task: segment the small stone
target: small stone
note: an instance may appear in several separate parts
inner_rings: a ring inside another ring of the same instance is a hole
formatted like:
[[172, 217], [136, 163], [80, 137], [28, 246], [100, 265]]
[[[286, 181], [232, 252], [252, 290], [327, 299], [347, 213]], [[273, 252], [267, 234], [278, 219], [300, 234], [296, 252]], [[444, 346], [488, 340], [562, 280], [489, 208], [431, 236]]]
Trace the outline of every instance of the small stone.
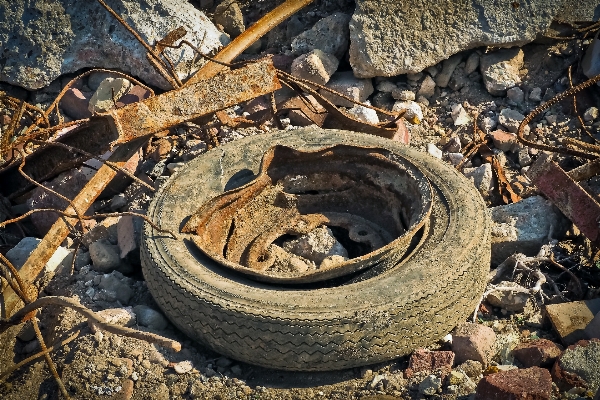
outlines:
[[394, 105], [392, 109], [393, 112], [399, 112], [405, 110], [404, 118], [410, 122], [414, 124], [419, 124], [423, 119], [423, 113], [420, 105], [413, 101], [397, 101]]
[[[343, 94], [358, 102], [364, 102], [374, 91], [371, 79], [357, 79], [351, 71], [346, 71], [344, 72], [337, 72], [334, 74], [326, 85], [327, 87]], [[355, 103], [349, 101], [324, 90], [320, 90], [321, 94], [335, 105], [346, 107], [353, 107]]]
[[592, 393], [600, 389], [600, 340], [595, 339], [588, 340], [582, 340], [573, 345], [569, 346], [557, 360], [552, 368], [552, 375], [559, 388], [566, 389], [576, 386], [587, 388]]
[[187, 360], [174, 364], [174, 368], [175, 372], [179, 374], [183, 374], [189, 372], [193, 369], [193, 365], [191, 361]]
[[551, 125], [555, 125], [557, 122], [557, 115], [551, 114], [544, 116], [545, 120], [546, 118], [547, 123]]
[[333, 55], [322, 51], [318, 49], [314, 49], [310, 52], [302, 55], [292, 61], [291, 70], [291, 74], [299, 78], [309, 80], [318, 84], [323, 85], [327, 83], [338, 68], [339, 62], [337, 58]]
[[460, 126], [467, 125], [471, 123], [471, 119], [462, 105], [458, 104], [456, 104], [452, 106], [452, 110], [451, 115], [455, 126]]
[[227, 34], [234, 38], [238, 36], [245, 31], [244, 17], [238, 3], [233, 0], [223, 0], [216, 8], [214, 14], [214, 19], [215, 23], [221, 25]]
[[492, 329], [483, 325], [472, 323], [465, 323], [456, 328], [453, 335], [452, 349], [456, 355], [456, 362], [461, 363], [467, 360], [473, 360], [481, 362], [483, 365], [487, 365], [494, 354], [496, 335]]
[[[107, 309], [99, 311], [95, 314], [100, 317], [106, 322], [112, 324], [129, 327], [136, 324], [136, 316], [131, 307], [126, 307], [120, 308]], [[89, 324], [93, 325], [93, 322], [89, 322]]]
[[448, 376], [447, 380], [449, 385], [461, 385], [465, 380], [465, 374], [455, 370], [452, 370]]
[[385, 380], [386, 376], [387, 375], [379, 374], [377, 375], [375, 375], [375, 376], [370, 383], [369, 386], [372, 389], [376, 389], [377, 385], [384, 380]]
[[217, 367], [226, 368], [232, 365], [233, 361], [228, 358], [224, 357], [220, 357], [216, 362]]
[[478, 361], [472, 360], [467, 360], [457, 367], [457, 369], [463, 372], [470, 378], [478, 381], [483, 372], [483, 368], [482, 364]]
[[423, 76], [424, 74], [421, 72], [418, 72], [414, 73], [408, 73], [406, 74], [407, 80], [414, 82], [416, 82], [420, 80]]
[[557, 357], [559, 357], [562, 353], [562, 348], [553, 342], [546, 339], [538, 339], [522, 343], [516, 346], [512, 351], [513, 356], [526, 368], [535, 366], [540, 367], [547, 367], [553, 364]]
[[442, 150], [441, 151], [438, 147], [431, 143], [428, 143], [427, 146], [427, 151], [430, 155], [439, 159], [441, 159], [443, 155]]
[[530, 166], [533, 162], [533, 161], [531, 157], [527, 148], [522, 148], [524, 149], [519, 150], [518, 155], [519, 164], [523, 167]]
[[507, 95], [508, 99], [518, 105], [523, 103], [524, 101], [524, 94], [523, 90], [518, 87], [513, 87], [507, 90]]
[[493, 187], [494, 178], [492, 169], [491, 164], [485, 163], [480, 166], [475, 168], [464, 168], [463, 172], [466, 178], [471, 179], [475, 186], [484, 197], [488, 196], [490, 191]]
[[462, 153], [448, 153], [447, 155], [448, 159], [452, 165], [457, 165], [463, 160], [464, 156]]
[[599, 112], [598, 108], [595, 107], [591, 107], [587, 109], [583, 115], [583, 117], [584, 121], [588, 122], [592, 122], [599, 118]]
[[[13, 265], [19, 271], [31, 254], [42, 240], [34, 237], [26, 237], [21, 239], [18, 244], [6, 253], [6, 257]], [[66, 268], [70, 268], [74, 251], [59, 246], [50, 258], [46, 263], [44, 269], [48, 272], [55, 272], [59, 267]]]
[[458, 137], [451, 137], [444, 146], [443, 149], [444, 152], [456, 153], [461, 151], [462, 146], [460, 140]]
[[442, 88], [447, 87], [450, 80], [453, 74], [455, 69], [462, 60], [462, 55], [456, 54], [443, 61], [442, 66], [442, 71], [435, 77], [435, 81], [436, 85]]
[[112, 197], [110, 203], [110, 207], [111, 211], [115, 211], [119, 210], [127, 205], [128, 201], [126, 196], [122, 193], [121, 193]]
[[94, 270], [105, 273], [111, 272], [119, 266], [121, 262], [118, 251], [118, 246], [110, 244], [110, 243], [104, 240], [100, 240], [90, 244], [89, 250]]
[[517, 137], [515, 134], [511, 133], [501, 130], [496, 130], [490, 133], [490, 135], [495, 147], [500, 150], [505, 152], [510, 151], [514, 148], [517, 141]]
[[386, 80], [384, 80], [377, 83], [376, 87], [377, 91], [385, 93], [392, 93], [393, 90], [397, 89], [397, 87], [393, 82]]
[[60, 101], [60, 108], [69, 116], [75, 119], [82, 119], [91, 117], [91, 113], [88, 108], [90, 100], [92, 96], [92, 92], [83, 92], [76, 88], [70, 88], [65, 93]]
[[188, 161], [207, 151], [208, 147], [204, 141], [196, 139], [191, 139], [193, 140], [188, 140], [185, 144], [185, 148], [182, 157], [184, 161]]
[[88, 110], [92, 113], [103, 113], [115, 107], [115, 102], [128, 92], [131, 87], [131, 82], [124, 78], [107, 78], [101, 82], [98, 88], [92, 96], [89, 103]]
[[333, 54], [337, 59], [341, 59], [348, 49], [349, 41], [349, 29], [350, 15], [340, 12], [336, 12], [320, 20], [310, 29], [300, 34], [294, 38], [291, 44], [292, 52], [297, 55], [304, 54], [314, 49], [319, 49], [326, 53]]
[[581, 62], [582, 73], [589, 78], [591, 78], [599, 74], [600, 74], [600, 39], [596, 36], [592, 41], [588, 47]]
[[504, 108], [500, 113], [499, 118], [499, 123], [508, 129], [511, 133], [517, 133], [521, 122], [526, 117], [517, 111], [508, 108]]
[[480, 127], [485, 133], [492, 131], [497, 125], [497, 119], [489, 116], [485, 116], [481, 121]]
[[[379, 118], [376, 111], [370, 108], [357, 104], [355, 104], [352, 108], [348, 109], [348, 113], [351, 114], [361, 121], [369, 123], [374, 125], [379, 123]], [[368, 100], [364, 103], [370, 105], [370, 102]]]
[[329, 228], [325, 226], [316, 228], [307, 234], [299, 236], [298, 238], [284, 242], [282, 247], [289, 252], [312, 261], [318, 265], [322, 263], [327, 258], [333, 256], [340, 256], [347, 260], [348, 252], [337, 240]]
[[419, 393], [428, 396], [432, 396], [436, 394], [440, 390], [442, 386], [442, 382], [441, 378], [440, 378], [435, 375], [429, 375], [420, 383], [418, 389], [419, 389]]
[[465, 63], [464, 71], [466, 75], [468, 75], [476, 71], [479, 66], [480, 62], [480, 57], [478, 53], [474, 52], [470, 54]]
[[[494, 290], [487, 295], [486, 300], [489, 303], [493, 306], [498, 307], [505, 310], [519, 313], [523, 311], [529, 300], [529, 294], [524, 292], [501, 290]], [[522, 286], [510, 281], [503, 281], [497, 284], [503, 287], [513, 287], [519, 290], [526, 290]]]
[[476, 400], [497, 399], [513, 399], [550, 400], [552, 391], [552, 379], [548, 370], [536, 367], [525, 369], [514, 369], [485, 376], [477, 385], [475, 398]]
[[480, 68], [486, 88], [491, 95], [498, 96], [504, 96], [509, 88], [513, 87], [521, 83], [520, 69], [524, 66], [524, 54], [522, 49], [516, 47], [508, 49], [501, 49], [497, 51], [485, 54], [481, 57], [480, 64]]
[[[17, 335], [18, 339], [24, 342], [28, 342], [36, 338], [36, 335], [35, 330], [31, 321], [32, 320], [27, 320], [24, 324], [22, 328]], [[39, 319], [35, 318], [37, 319], [39, 324]]]
[[564, 343], [568, 345], [575, 343], [580, 340], [588, 339], [585, 329], [594, 319], [596, 314], [600, 313], [600, 298], [590, 300], [569, 302], [557, 304], [550, 304], [546, 305], [545, 310], [554, 328], [561, 338]]
[[184, 162], [177, 162], [175, 163], [168, 163], [166, 166], [166, 167], [170, 174], [172, 174], [176, 172], [178, 170], [186, 165], [186, 163]]
[[233, 375], [237, 376], [241, 376], [243, 371], [242, 372], [242, 368], [238, 365], [233, 365], [230, 369]]
[[423, 81], [422, 81], [418, 92], [418, 96], [422, 96], [426, 98], [430, 98], [434, 95], [435, 91], [436, 84], [434, 80], [431, 76], [427, 75]]
[[392, 97], [397, 100], [402, 100], [406, 101], [409, 100], [413, 101], [417, 98], [414, 92], [409, 90], [403, 90], [399, 88], [392, 90]]
[[114, 274], [106, 274], [102, 275], [99, 284], [99, 288], [114, 293], [114, 297], [122, 304], [127, 304], [133, 295], [133, 291], [131, 287], [123, 282]]
[[541, 88], [538, 87], [534, 87], [531, 91], [529, 95], [529, 100], [532, 101], [537, 102], [541, 102], [542, 98], [542, 92]]
[[416, 349], [411, 355], [408, 368], [405, 372], [406, 377], [410, 378], [413, 373], [423, 372], [432, 373], [441, 370], [442, 372], [442, 377], [450, 372], [454, 363], [455, 355], [452, 351], [430, 351], [426, 349]]
[[144, 305], [139, 305], [134, 307], [134, 311], [136, 315], [137, 319], [139, 325], [145, 326], [155, 330], [163, 330], [168, 326], [168, 322], [162, 314], [155, 310], [151, 308]]

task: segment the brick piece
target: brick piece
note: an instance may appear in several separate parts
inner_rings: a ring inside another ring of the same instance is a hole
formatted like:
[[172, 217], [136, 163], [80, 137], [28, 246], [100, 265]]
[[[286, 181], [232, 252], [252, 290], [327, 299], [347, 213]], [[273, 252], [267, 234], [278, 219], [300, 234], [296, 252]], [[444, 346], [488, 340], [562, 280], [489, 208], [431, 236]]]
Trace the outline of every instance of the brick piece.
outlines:
[[415, 373], [424, 371], [428, 373], [432, 373], [441, 369], [443, 377], [451, 371], [455, 358], [455, 354], [451, 351], [430, 351], [426, 349], [417, 349], [410, 357], [408, 369], [405, 371], [405, 375], [409, 378]]
[[515, 347], [512, 352], [514, 356], [523, 366], [527, 368], [535, 366], [544, 367], [551, 365], [562, 353], [562, 348], [553, 342], [546, 339], [538, 339], [533, 341], [522, 343]]
[[514, 369], [493, 374], [484, 377], [477, 386], [475, 400], [491, 399], [514, 400], [547, 400], [551, 398], [552, 386], [552, 381], [551, 376], [548, 370], [537, 367], [523, 369]]
[[466, 323], [457, 327], [453, 334], [452, 349], [456, 355], [456, 362], [461, 363], [467, 360], [475, 360], [481, 362], [484, 366], [488, 364], [494, 354], [494, 347], [496, 335], [492, 329], [483, 325], [472, 323]]

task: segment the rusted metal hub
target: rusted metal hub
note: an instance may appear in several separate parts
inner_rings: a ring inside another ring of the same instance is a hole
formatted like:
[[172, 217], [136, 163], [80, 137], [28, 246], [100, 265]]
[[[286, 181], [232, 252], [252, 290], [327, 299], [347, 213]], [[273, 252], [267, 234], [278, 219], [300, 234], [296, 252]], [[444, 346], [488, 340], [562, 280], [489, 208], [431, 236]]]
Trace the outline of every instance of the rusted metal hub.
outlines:
[[[314, 151], [300, 151], [284, 146], [274, 146], [264, 154], [259, 175], [252, 182], [211, 199], [200, 207], [183, 228], [183, 232], [194, 233], [193, 241], [205, 254], [225, 266], [263, 281], [290, 283], [315, 282], [341, 276], [368, 268], [380, 263], [398, 263], [410, 248], [413, 237], [428, 221], [432, 203], [432, 192], [428, 180], [413, 164], [386, 149], [341, 145]], [[351, 252], [354, 258], [330, 257], [311, 268], [298, 268], [305, 260], [280, 246], [282, 239], [306, 234], [321, 226], [328, 226], [340, 242], [360, 250]]]

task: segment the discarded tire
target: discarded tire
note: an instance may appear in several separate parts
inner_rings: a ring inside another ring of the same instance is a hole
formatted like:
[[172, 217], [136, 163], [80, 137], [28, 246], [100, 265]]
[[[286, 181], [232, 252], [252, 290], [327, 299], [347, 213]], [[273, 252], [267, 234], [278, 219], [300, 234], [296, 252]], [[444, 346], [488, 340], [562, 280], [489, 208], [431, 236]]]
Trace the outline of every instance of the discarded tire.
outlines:
[[197, 158], [176, 173], [155, 197], [147, 214], [159, 227], [179, 232], [200, 205], [229, 189], [250, 182], [257, 172], [264, 152], [272, 146], [279, 144], [302, 150], [316, 150], [340, 144], [374, 147], [387, 150], [415, 165], [429, 180], [434, 196], [429, 220], [410, 254], [393, 267], [373, 267], [342, 279], [299, 285], [263, 283], [224, 267], [202, 253], [194, 244], [190, 235], [182, 234], [178, 241], [145, 225], [141, 254], [143, 272], [152, 295], [173, 324], [190, 337], [231, 358], [266, 367], [289, 370], [321, 371], [348, 368], [393, 359], [440, 339], [472, 312], [482, 293], [490, 261], [490, 224], [483, 201], [471, 183], [455, 171], [429, 156], [384, 138], [350, 132], [307, 128], [245, 138], [222, 146]]

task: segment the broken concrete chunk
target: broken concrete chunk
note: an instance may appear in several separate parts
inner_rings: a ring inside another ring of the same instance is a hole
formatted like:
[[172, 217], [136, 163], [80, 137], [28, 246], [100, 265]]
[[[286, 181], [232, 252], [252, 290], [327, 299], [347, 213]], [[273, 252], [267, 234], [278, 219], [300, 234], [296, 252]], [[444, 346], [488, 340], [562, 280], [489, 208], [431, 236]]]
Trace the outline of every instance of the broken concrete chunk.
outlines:
[[463, 106], [459, 104], [456, 104], [452, 106], [451, 118], [452, 117], [455, 126], [459, 126], [468, 125], [471, 123], [471, 119], [466, 111], [463, 107]]
[[[359, 102], [364, 102], [374, 91], [371, 79], [357, 79], [350, 70], [343, 72], [338, 72], [334, 74], [326, 85], [327, 87], [339, 92], [352, 99]], [[323, 96], [336, 105], [346, 107], [353, 107], [355, 103], [335, 95], [327, 91], [321, 89], [320, 92]]]
[[600, 299], [592, 299], [594, 300], [579, 301], [557, 304], [550, 304], [546, 305], [545, 310], [554, 328], [565, 344], [569, 345], [581, 340], [590, 338], [586, 331], [587, 326], [595, 319], [596, 314], [600, 313]]
[[490, 212], [493, 223], [492, 230], [492, 265], [498, 265], [511, 255], [518, 252], [523, 253], [528, 256], [535, 256], [543, 245], [547, 243], [549, 237], [556, 237], [564, 233], [569, 225], [568, 221], [558, 209], [554, 207], [552, 203], [540, 196], [533, 196], [516, 203], [491, 208]]
[[420, 71], [464, 50], [485, 46], [501, 47], [520, 46], [535, 39], [537, 35], [545, 31], [555, 17], [561, 15], [558, 11], [565, 1], [557, 0], [520, 2], [518, 7], [503, 3], [486, 0], [475, 2], [462, 1], [440, 2], [435, 0], [421, 1], [391, 1], [357, 0], [355, 12], [350, 23], [351, 44], [350, 49], [350, 64], [358, 77], [391, 76]]
[[142, 326], [145, 326], [155, 330], [163, 330], [168, 326], [168, 322], [166, 318], [159, 312], [147, 306], [143, 305], [139, 305], [134, 307], [134, 311], [136, 315], [138, 324]]
[[299, 78], [309, 80], [318, 84], [325, 85], [329, 81], [331, 77], [338, 68], [339, 62], [337, 58], [331, 54], [322, 51], [318, 49], [314, 49], [310, 52], [302, 55], [292, 61], [291, 70], [291, 74]]
[[511, 151], [514, 149], [517, 142], [517, 137], [514, 133], [510, 133], [499, 129], [490, 133], [490, 137], [491, 137], [495, 147], [500, 150], [506, 152]]
[[508, 129], [511, 133], [517, 133], [521, 122], [526, 117], [517, 111], [507, 108], [505, 108], [500, 112], [499, 117], [499, 123]]
[[[96, 1], [55, 0], [50, 3], [42, 0], [34, 0], [29, 2], [0, 2], [0, 13], [3, 23], [0, 27], [0, 42], [5, 50], [2, 56], [7, 61], [2, 70], [0, 80], [32, 90], [47, 86], [60, 75], [90, 67], [99, 68], [117, 69], [137, 77], [149, 84], [164, 89], [171, 89], [170, 85], [148, 62], [147, 51], [129, 32]], [[171, 31], [182, 26], [188, 31], [184, 38], [199, 48], [205, 55], [230, 42], [224, 33], [219, 32], [206, 16], [186, 0], [114, 0], [109, 5], [148, 43], [153, 44], [162, 39]], [[169, 49], [165, 51], [174, 62], [177, 75], [183, 80], [196, 71], [206, 62], [187, 46], [177, 49]]]
[[566, 390], [576, 387], [582, 387], [587, 389], [592, 393], [600, 389], [600, 340], [595, 339], [588, 340], [582, 340], [573, 345], [569, 346], [557, 360], [552, 369], [552, 375], [559, 388]]
[[[376, 111], [370, 108], [357, 104], [355, 104], [352, 108], [348, 109], [348, 113], [353, 115], [357, 119], [374, 125], [379, 123], [379, 118]], [[370, 105], [370, 102], [368, 100], [364, 103]]]
[[326, 53], [333, 54], [336, 58], [341, 59], [344, 55], [348, 48], [349, 38], [349, 29], [348, 24], [350, 19], [350, 15], [339, 12], [336, 12], [318, 21], [311, 29], [304, 32], [295, 37], [291, 44], [291, 47], [294, 54], [298, 55], [307, 53], [315, 49], [319, 49]]
[[[25, 237], [14, 247], [6, 253], [6, 257], [18, 271], [21, 268], [34, 250], [41, 241], [41, 239], [30, 237]], [[73, 250], [67, 249], [61, 246], [59, 246], [45, 265], [45, 270], [48, 272], [54, 272], [59, 267], [70, 268], [72, 262]]]
[[480, 68], [486, 88], [490, 94], [497, 96], [505, 96], [508, 89], [521, 83], [521, 78], [520, 71], [524, 63], [524, 52], [519, 48], [512, 48], [510, 49], [502, 49], [491, 53], [485, 54], [481, 57]]
[[481, 194], [485, 197], [489, 196], [489, 192], [493, 189], [494, 185], [494, 177], [492, 169], [491, 164], [485, 163], [480, 166], [475, 168], [464, 168], [463, 171], [466, 178], [470, 179]]
[[423, 119], [423, 114], [422, 109], [420, 105], [414, 101], [406, 100], [408, 101], [399, 101], [395, 102], [392, 111], [395, 112], [399, 112], [403, 110], [405, 111], [404, 118], [410, 122], [414, 124], [419, 124]]
[[91, 113], [102, 113], [116, 107], [116, 102], [124, 95], [128, 92], [131, 87], [131, 82], [124, 78], [107, 78], [102, 81], [90, 100], [88, 108]]

